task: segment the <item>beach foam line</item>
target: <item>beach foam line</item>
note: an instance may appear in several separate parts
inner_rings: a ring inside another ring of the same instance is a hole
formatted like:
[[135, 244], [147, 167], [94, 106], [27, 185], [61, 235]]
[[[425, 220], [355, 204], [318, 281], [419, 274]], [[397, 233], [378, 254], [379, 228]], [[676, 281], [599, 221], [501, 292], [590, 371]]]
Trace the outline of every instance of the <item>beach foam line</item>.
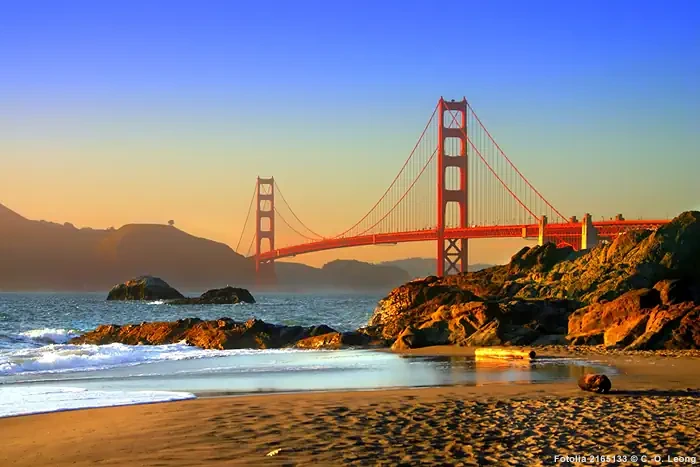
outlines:
[[154, 391], [106, 391], [69, 387], [17, 385], [10, 385], [6, 387], [0, 386], [0, 418], [5, 417], [81, 409], [120, 406], [194, 399], [197, 397], [193, 394], [184, 392]]
[[5, 376], [23, 374], [60, 373], [76, 371], [94, 371], [161, 361], [172, 361], [241, 355], [272, 354], [287, 354], [295, 352], [309, 352], [301, 349], [253, 349], [207, 350], [183, 344], [150, 345], [134, 346], [116, 343], [104, 345], [48, 345], [38, 348], [29, 348], [0, 352], [0, 377]]
[[19, 333], [19, 335], [32, 341], [45, 344], [63, 344], [68, 342], [69, 340], [82, 334], [80, 331], [70, 329], [50, 328], [43, 328], [41, 329], [35, 329]]

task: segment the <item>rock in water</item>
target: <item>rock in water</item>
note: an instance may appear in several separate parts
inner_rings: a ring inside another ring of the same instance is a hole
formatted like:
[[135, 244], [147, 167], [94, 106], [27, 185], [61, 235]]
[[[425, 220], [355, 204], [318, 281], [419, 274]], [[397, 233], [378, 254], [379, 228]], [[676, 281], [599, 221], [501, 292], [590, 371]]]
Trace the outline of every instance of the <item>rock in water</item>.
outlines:
[[[169, 322], [146, 322], [139, 324], [117, 325], [102, 325], [92, 331], [70, 340], [70, 344], [85, 344], [102, 345], [116, 343], [131, 345], [158, 345], [178, 343], [182, 342], [205, 349], [242, 349], [247, 348], [264, 349], [290, 347], [303, 339], [337, 332], [326, 325], [308, 327], [276, 325], [253, 319], [243, 322], [237, 322], [228, 318], [204, 321], [198, 318], [187, 318]], [[346, 346], [335, 342], [322, 342], [313, 348], [335, 348]]]
[[593, 392], [602, 393], [606, 393], [610, 391], [611, 387], [611, 382], [606, 375], [601, 375], [589, 374], [581, 377], [578, 381], [578, 386], [583, 390]]
[[110, 291], [106, 300], [164, 300], [184, 298], [182, 294], [172, 287], [166, 282], [159, 278], [151, 276], [140, 276], [121, 284], [115, 285]]
[[223, 304], [243, 302], [250, 303], [255, 303], [256, 301], [250, 292], [247, 289], [228, 286], [224, 288], [209, 290], [200, 296], [200, 302], [205, 303], [217, 304], [221, 303]]
[[220, 289], [213, 289], [206, 292], [199, 297], [195, 298], [185, 298], [169, 301], [168, 303], [173, 305], [192, 304], [236, 304], [241, 302], [250, 303], [256, 303], [255, 299], [247, 289], [228, 286]]

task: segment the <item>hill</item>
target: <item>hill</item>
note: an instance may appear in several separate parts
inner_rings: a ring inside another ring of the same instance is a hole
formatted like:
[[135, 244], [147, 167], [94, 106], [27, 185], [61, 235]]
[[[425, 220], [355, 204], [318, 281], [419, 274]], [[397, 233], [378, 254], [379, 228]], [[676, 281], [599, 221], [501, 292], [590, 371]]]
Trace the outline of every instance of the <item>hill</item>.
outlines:
[[276, 271], [279, 288], [300, 291], [308, 289], [366, 290], [379, 290], [383, 292], [410, 280], [410, 275], [404, 270], [399, 267], [378, 265], [354, 260], [334, 260], [319, 268], [297, 263], [280, 262], [276, 263]]
[[[407, 272], [412, 279], [426, 277], [435, 274], [436, 268], [436, 260], [433, 258], [407, 258], [405, 259], [381, 262], [379, 265], [399, 267]], [[494, 266], [489, 264], [483, 264], [478, 263], [468, 265], [468, 271], [472, 272], [481, 270]]]
[[146, 274], [164, 276], [174, 286], [184, 288], [209, 288], [248, 281], [253, 271], [253, 264], [224, 244], [190, 235], [172, 226], [163, 225], [135, 224], [107, 230], [86, 228], [78, 229], [72, 225], [29, 220], [1, 205], [0, 207], [0, 290], [104, 290], [130, 277]]

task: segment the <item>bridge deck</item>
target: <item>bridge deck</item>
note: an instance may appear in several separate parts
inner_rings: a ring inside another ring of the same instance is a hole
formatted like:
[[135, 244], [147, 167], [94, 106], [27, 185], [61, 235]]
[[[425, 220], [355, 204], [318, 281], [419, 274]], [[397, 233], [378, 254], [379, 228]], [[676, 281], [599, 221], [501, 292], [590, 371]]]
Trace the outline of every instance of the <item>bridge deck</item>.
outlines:
[[[280, 248], [263, 253], [259, 256], [261, 261], [291, 257], [303, 254], [341, 248], [374, 245], [429, 241], [437, 241], [437, 229], [390, 233], [384, 233], [351, 237], [331, 238]], [[512, 225], [445, 229], [445, 237], [463, 239], [506, 238], [524, 238], [528, 239], [537, 238], [539, 234], [539, 227], [536, 223], [535, 224]], [[628, 230], [654, 229], [669, 222], [668, 220], [612, 220], [606, 221], [592, 222], [598, 231], [599, 237], [608, 239]], [[545, 229], [545, 237], [557, 237], [576, 238], [581, 236], [582, 223], [553, 223], [547, 225]]]

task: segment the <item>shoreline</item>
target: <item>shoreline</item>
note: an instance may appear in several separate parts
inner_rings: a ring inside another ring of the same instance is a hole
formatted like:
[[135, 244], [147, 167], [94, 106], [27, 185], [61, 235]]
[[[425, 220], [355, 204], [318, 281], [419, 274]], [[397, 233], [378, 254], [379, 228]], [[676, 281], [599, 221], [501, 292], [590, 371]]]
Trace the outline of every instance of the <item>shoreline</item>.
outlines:
[[[0, 419], [0, 431], [6, 434], [0, 464], [13, 466], [36, 465], [211, 465], [417, 465], [423, 463], [553, 463], [553, 455], [686, 456], [700, 457], [700, 359], [692, 352], [685, 351], [653, 356], [638, 352], [620, 355], [553, 349], [539, 352], [543, 357], [561, 355], [582, 358], [586, 355], [614, 366], [620, 373], [612, 377], [612, 392], [604, 395], [581, 391], [574, 382], [500, 383], [412, 388], [255, 394], [208, 394], [192, 400], [37, 414]], [[405, 352], [413, 355], [464, 356], [474, 349], [437, 347]]]

